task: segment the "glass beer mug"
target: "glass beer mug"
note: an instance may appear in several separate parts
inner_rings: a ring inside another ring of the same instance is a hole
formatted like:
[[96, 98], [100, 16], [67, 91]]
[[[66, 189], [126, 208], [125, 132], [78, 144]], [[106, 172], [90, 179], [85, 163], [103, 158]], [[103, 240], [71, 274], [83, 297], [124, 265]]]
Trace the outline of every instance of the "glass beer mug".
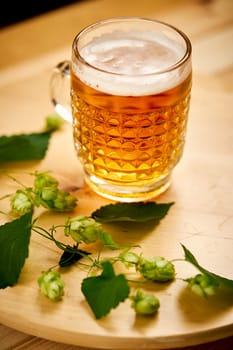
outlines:
[[[101, 21], [84, 28], [73, 41], [71, 62], [67, 61], [59, 64], [56, 68], [51, 81], [52, 98], [56, 109], [64, 118], [72, 120], [74, 144], [77, 154], [83, 165], [86, 183], [97, 193], [113, 200], [129, 202], [146, 200], [161, 194], [169, 187], [172, 171], [181, 157], [183, 152], [190, 99], [192, 70], [191, 65], [191, 43], [185, 34], [168, 24], [150, 19], [130, 17], [131, 18], [114, 18]], [[64, 96], [64, 84], [70, 79], [70, 102]], [[72, 111], [72, 118], [68, 107], [69, 103]]]

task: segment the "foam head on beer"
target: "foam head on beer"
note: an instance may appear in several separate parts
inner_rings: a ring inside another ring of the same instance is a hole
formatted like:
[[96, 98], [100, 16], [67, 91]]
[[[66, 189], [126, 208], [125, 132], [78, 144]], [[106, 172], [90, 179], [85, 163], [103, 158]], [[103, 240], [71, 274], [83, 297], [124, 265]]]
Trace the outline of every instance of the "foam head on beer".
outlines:
[[73, 64], [73, 71], [84, 83], [95, 89], [109, 94], [125, 96], [139, 96], [157, 94], [170, 89], [182, 82], [190, 74], [191, 66], [189, 65], [173, 71], [174, 66], [183, 59], [186, 52], [182, 44], [176, 42], [163, 33], [158, 31], [135, 31], [125, 32], [116, 30], [111, 33], [103, 34], [94, 38], [80, 50], [80, 54], [86, 63], [78, 62]]

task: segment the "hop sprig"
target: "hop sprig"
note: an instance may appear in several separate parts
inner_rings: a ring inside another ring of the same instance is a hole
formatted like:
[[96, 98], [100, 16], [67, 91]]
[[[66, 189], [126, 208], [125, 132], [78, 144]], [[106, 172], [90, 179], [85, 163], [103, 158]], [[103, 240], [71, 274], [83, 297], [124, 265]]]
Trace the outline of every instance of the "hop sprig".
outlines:
[[98, 223], [93, 219], [83, 215], [80, 215], [73, 218], [69, 218], [66, 222], [65, 229], [65, 235], [68, 236], [70, 235], [73, 239], [74, 241], [78, 243], [82, 242], [87, 243], [92, 243], [98, 240], [99, 234], [102, 230], [102, 224]]
[[138, 289], [135, 295], [134, 295], [130, 297], [131, 301], [132, 301], [131, 306], [135, 311], [138, 314], [147, 316], [150, 315], [154, 315], [158, 310], [160, 306], [160, 304], [159, 300], [155, 295], [151, 294], [146, 294], [140, 289]]
[[73, 218], [68, 218], [66, 222], [64, 231], [66, 236], [71, 236], [75, 242], [79, 244], [79, 243], [83, 242], [87, 244], [95, 242], [99, 240], [106, 246], [110, 249], [118, 249], [119, 245], [113, 240], [111, 235], [103, 230], [102, 224], [98, 223], [95, 219], [82, 215], [80, 215]]
[[196, 276], [186, 279], [186, 282], [188, 282], [188, 288], [193, 292], [198, 295], [202, 297], [207, 297], [215, 295], [219, 285], [218, 281], [205, 274], [197, 274]]
[[52, 176], [47, 172], [36, 172], [35, 174], [35, 178], [34, 182], [35, 192], [40, 191], [44, 188], [51, 188], [55, 187], [55, 189], [58, 185], [58, 181]]
[[17, 190], [15, 194], [11, 197], [10, 202], [11, 207], [12, 211], [18, 215], [23, 215], [32, 211], [34, 206], [32, 192], [30, 188], [28, 188], [24, 190]]
[[175, 269], [174, 264], [163, 257], [159, 257], [155, 256], [156, 257], [140, 257], [139, 261], [137, 265], [137, 269], [144, 278], [149, 280], [156, 281], [165, 282], [173, 280], [175, 277]]
[[58, 181], [53, 177], [46, 172], [36, 173], [35, 176], [34, 186], [35, 200], [35, 206], [42, 206], [48, 209], [51, 209], [57, 211], [72, 211], [76, 205], [77, 201], [69, 192], [58, 189]]
[[175, 268], [174, 264], [170, 261], [163, 257], [157, 256], [146, 257], [141, 254], [139, 255], [131, 251], [127, 246], [119, 255], [116, 259], [120, 261], [128, 268], [135, 267], [136, 271], [140, 273], [146, 280], [150, 280], [158, 282], [165, 282], [173, 280], [175, 277]]
[[[137, 247], [121, 247], [114, 242], [112, 236], [104, 231], [101, 223], [112, 221], [119, 221], [123, 219], [127, 221], [138, 221], [138, 209], [143, 208], [143, 203], [136, 209], [133, 205], [133, 211], [129, 204], [123, 207], [119, 204], [107, 206], [107, 220], [105, 220], [105, 207], [101, 208], [97, 215], [92, 213], [90, 217], [82, 215], [67, 219], [64, 225], [53, 225], [48, 231], [44, 228], [35, 225], [36, 220], [32, 218], [34, 207], [41, 206], [54, 210], [72, 210], [76, 201], [69, 192], [61, 191], [57, 180], [46, 172], [42, 173], [36, 172], [33, 187], [28, 188], [16, 181], [23, 189], [17, 190], [10, 200], [12, 210], [21, 217], [0, 226], [1, 245], [0, 264], [1, 279], [0, 288], [5, 288], [14, 285], [18, 280], [21, 270], [28, 255], [28, 249], [30, 238], [31, 230], [48, 239], [64, 252], [57, 265], [67, 268], [84, 257], [88, 257], [85, 262], [80, 264], [90, 272], [95, 267], [96, 276], [89, 276], [83, 280], [82, 291], [97, 319], [104, 316], [128, 297], [131, 301], [131, 306], [138, 315], [154, 315], [158, 310], [161, 304], [155, 295], [145, 293], [141, 290], [137, 291], [135, 295], [130, 296], [130, 285], [135, 282], [145, 284], [147, 280], [155, 282], [164, 282], [173, 280], [175, 276], [175, 270], [173, 262], [177, 260], [186, 261], [192, 264], [199, 270], [200, 274], [186, 280], [188, 287], [195, 293], [203, 297], [214, 295], [218, 287], [228, 287], [233, 289], [233, 281], [209, 271], [202, 267], [194, 256], [186, 247], [182, 245], [185, 255], [184, 259], [176, 259], [171, 261], [159, 256], [148, 257], [137, 254], [130, 249]], [[42, 272], [38, 280], [39, 289], [46, 297], [52, 300], [60, 300], [64, 294], [64, 284], [59, 272], [50, 270]], [[101, 260], [101, 247], [97, 252], [97, 258], [92, 258], [89, 253], [78, 248], [80, 243], [94, 243], [100, 239], [104, 245], [111, 249], [121, 249], [121, 253], [108, 259]], [[140, 279], [127, 279], [127, 273], [116, 274], [112, 265], [121, 262], [128, 268], [135, 268], [134, 274], [140, 274]], [[76, 243], [72, 246], [55, 238], [56, 229], [62, 227], [65, 231], [65, 235], [71, 236]], [[152, 205], [150, 215], [146, 216], [147, 220], [157, 219], [156, 209], [160, 210], [157, 205]], [[5, 266], [10, 266], [10, 274], [6, 273]], [[98, 269], [102, 269], [102, 273], [98, 276]], [[140, 281], [143, 275], [144, 280]], [[10, 197], [7, 195], [2, 198]]]
[[54, 271], [48, 270], [49, 271], [45, 271], [39, 276], [38, 281], [38, 285], [41, 292], [43, 294], [48, 298], [51, 300], [56, 301], [60, 300], [63, 297], [64, 293], [64, 283], [58, 271]]
[[17, 190], [15, 194], [11, 196], [10, 205], [12, 211], [18, 215], [22, 215], [33, 210], [35, 206], [36, 208], [41, 206], [47, 209], [64, 212], [68, 211], [72, 211], [75, 207], [77, 203], [77, 199], [68, 192], [59, 189], [59, 183], [54, 177], [50, 175], [46, 172], [37, 172], [33, 175], [35, 176], [33, 187], [25, 187], [22, 189]]

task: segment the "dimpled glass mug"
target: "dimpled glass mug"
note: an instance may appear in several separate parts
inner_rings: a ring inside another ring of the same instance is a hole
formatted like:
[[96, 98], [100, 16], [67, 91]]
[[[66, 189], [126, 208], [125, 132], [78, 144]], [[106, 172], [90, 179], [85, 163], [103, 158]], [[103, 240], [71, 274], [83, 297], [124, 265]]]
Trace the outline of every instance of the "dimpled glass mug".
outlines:
[[172, 26], [162, 22], [150, 19], [130, 17], [106, 19], [83, 29], [73, 41], [71, 62], [66, 61], [57, 65], [51, 81], [51, 94], [56, 110], [67, 119], [71, 118], [64, 95], [64, 85], [70, 78], [70, 89], [74, 143], [77, 154], [83, 165], [86, 183], [98, 194], [111, 199], [128, 202], [145, 200], [160, 194], [169, 187], [172, 171], [182, 155], [184, 144], [190, 100], [192, 70], [191, 65], [191, 43], [185, 34]]

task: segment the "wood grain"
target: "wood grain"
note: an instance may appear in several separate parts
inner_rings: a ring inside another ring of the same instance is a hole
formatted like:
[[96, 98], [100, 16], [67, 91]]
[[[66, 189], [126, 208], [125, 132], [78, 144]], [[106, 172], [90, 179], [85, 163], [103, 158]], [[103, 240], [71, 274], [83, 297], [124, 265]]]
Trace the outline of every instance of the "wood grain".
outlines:
[[[69, 56], [71, 42], [76, 32], [89, 23], [105, 17], [125, 15], [137, 15], [165, 20], [177, 26], [187, 33], [193, 44], [194, 83], [185, 154], [174, 173], [172, 186], [158, 201], [176, 201], [170, 213], [156, 230], [150, 225], [143, 228], [132, 226], [109, 227], [115, 238], [124, 243], [140, 243], [147, 254], [157, 253], [172, 258], [183, 255], [178, 242], [183, 243], [189, 247], [205, 267], [232, 279], [232, 232], [233, 224], [232, 187], [233, 169], [232, 114], [233, 68], [232, 45], [232, 24], [233, 2], [227, 0], [205, 1], [133, 1], [126, 1], [100, 0], [83, 2], [5, 29], [0, 32], [0, 38], [3, 55], [0, 60], [0, 94], [1, 112], [0, 125], [1, 133], [29, 132], [42, 127], [45, 115], [52, 111], [48, 93], [49, 78], [52, 67], [59, 61]], [[80, 279], [83, 273], [74, 269], [65, 274], [67, 297], [57, 306], [37, 294], [36, 278], [40, 271], [53, 265], [58, 256], [58, 251], [33, 234], [30, 248], [30, 256], [25, 265], [18, 286], [0, 291], [0, 320], [4, 325], [0, 326], [1, 350], [12, 349], [34, 349], [81, 350], [85, 347], [112, 349], [158, 349], [184, 346], [188, 349], [231, 350], [233, 345], [233, 332], [232, 294], [228, 293], [209, 302], [199, 301], [185, 290], [183, 282], [178, 280], [164, 289], [157, 291], [163, 305], [157, 318], [150, 321], [136, 318], [126, 302], [104, 320], [95, 321], [80, 292]], [[45, 159], [41, 163], [5, 164], [5, 168], [18, 171], [41, 169], [50, 169], [57, 175], [64, 186], [82, 187], [82, 171], [73, 151], [71, 128], [68, 124], [64, 130], [54, 136]], [[88, 214], [106, 202], [85, 187], [76, 193], [79, 199], [78, 213]], [[41, 218], [41, 224], [48, 226], [55, 220], [63, 220], [65, 216], [53, 216], [45, 214]], [[1, 177], [0, 195], [16, 187]], [[178, 274], [182, 276], [192, 271], [177, 264]], [[21, 175], [23, 181], [30, 182], [26, 175]]]

